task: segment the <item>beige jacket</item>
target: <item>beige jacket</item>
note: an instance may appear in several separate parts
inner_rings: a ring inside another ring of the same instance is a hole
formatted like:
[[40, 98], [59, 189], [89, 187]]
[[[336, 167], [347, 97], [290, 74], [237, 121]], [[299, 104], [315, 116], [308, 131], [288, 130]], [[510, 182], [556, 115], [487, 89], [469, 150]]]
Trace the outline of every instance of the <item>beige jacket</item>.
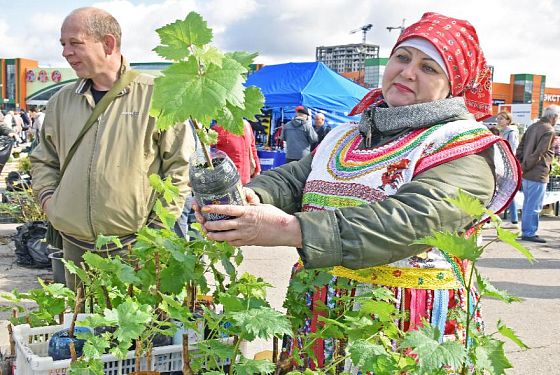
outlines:
[[[64, 237], [92, 243], [100, 234], [124, 237], [134, 234], [149, 220], [155, 201], [155, 194], [149, 182], [149, 176], [155, 173], [163, 177], [171, 176], [174, 184], [180, 190], [182, 199], [168, 207], [178, 217], [188, 190], [188, 160], [194, 149], [194, 140], [191, 127], [181, 124], [163, 132], [157, 131], [155, 119], [149, 116], [150, 101], [153, 90], [153, 77], [141, 74], [113, 101], [86, 134], [68, 165], [63, 177], [59, 183], [59, 170], [78, 134], [90, 115], [95, 104], [90, 90], [91, 80], [81, 80], [62, 89], [48, 103], [42, 130], [41, 142], [31, 155], [33, 183], [33, 189], [43, 206], [51, 198], [44, 209], [50, 222]], [[124, 62], [122, 71], [128, 68]]]

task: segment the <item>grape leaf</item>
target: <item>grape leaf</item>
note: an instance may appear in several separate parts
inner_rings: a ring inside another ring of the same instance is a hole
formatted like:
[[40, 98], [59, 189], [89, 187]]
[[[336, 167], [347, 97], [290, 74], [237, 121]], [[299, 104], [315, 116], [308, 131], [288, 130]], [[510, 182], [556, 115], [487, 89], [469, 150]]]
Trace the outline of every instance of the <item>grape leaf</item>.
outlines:
[[102, 234], [99, 234], [96, 239], [95, 246], [96, 249], [101, 249], [110, 243], [112, 243], [119, 248], [122, 248], [122, 244], [117, 236], [106, 236]]
[[475, 269], [476, 274], [477, 288], [481, 296], [495, 298], [504, 302], [508, 303], [517, 302], [521, 301], [521, 298], [511, 295], [507, 291], [499, 290], [492, 285], [487, 279], [481, 276], [479, 272]]
[[258, 114], [264, 105], [264, 97], [258, 88], [251, 86], [245, 90], [245, 95], [244, 108], [237, 107], [232, 105], [228, 102], [225, 107], [218, 111], [217, 118], [218, 123], [232, 133], [240, 135], [243, 134], [244, 127], [243, 122], [244, 118], [254, 121], [255, 119], [255, 114]]
[[431, 369], [435, 370], [447, 365], [456, 370], [462, 366], [466, 358], [466, 352], [464, 346], [460, 343], [456, 341], [447, 341], [439, 343], [440, 334], [436, 327], [428, 326], [424, 326], [415, 331], [407, 332], [401, 344], [402, 348], [412, 348], [414, 353], [418, 354], [418, 360], [421, 370], [429, 373]]
[[350, 353], [350, 357], [353, 363], [363, 371], [368, 372], [380, 373], [379, 366], [383, 360], [387, 372], [383, 373], [395, 373], [396, 367], [395, 365], [391, 366], [386, 366], [394, 361], [382, 345], [372, 344], [365, 340], [357, 340], [349, 343], [347, 351]]
[[420, 239], [413, 242], [413, 244], [423, 244], [435, 247], [461, 259], [467, 259], [472, 261], [476, 261], [481, 256], [483, 249], [477, 246], [477, 240], [475, 235], [468, 238], [465, 238], [457, 234], [448, 232], [437, 232], [432, 235]]
[[184, 20], [178, 20], [173, 23], [164, 26], [156, 30], [159, 35], [161, 45], [152, 49], [160, 56], [167, 59], [177, 61], [189, 56], [191, 52], [189, 49], [190, 45], [202, 46], [208, 43], [212, 40], [212, 31], [207, 25], [200, 15], [194, 12], [190, 12]]
[[193, 48], [193, 54], [200, 62], [201, 66], [207, 66], [213, 64], [221, 68], [223, 63], [224, 56], [222, 52], [218, 49], [214, 47], [210, 46], [204, 46], [200, 48]]
[[503, 228], [497, 226], [497, 234], [499, 239], [504, 242], [508, 244], [517, 250], [527, 258], [531, 263], [535, 261], [533, 254], [526, 248], [516, 240], [518, 234]]
[[235, 374], [242, 375], [265, 374], [270, 374], [274, 372], [275, 368], [275, 364], [267, 360], [253, 360], [244, 358], [240, 362], [236, 363], [235, 368]]
[[272, 336], [287, 335], [292, 335], [291, 327], [287, 317], [274, 309], [266, 307], [261, 307], [259, 308], [243, 311], [235, 312], [231, 314], [231, 317], [234, 321], [236, 326], [240, 328], [243, 333], [241, 336], [244, 340], [252, 341], [256, 338], [270, 339]]
[[235, 52], [226, 53], [226, 57], [227, 56], [235, 60], [239, 63], [244, 67], [248, 69], [258, 55], [257, 53], [250, 53], [243, 51], [233, 51]]
[[458, 193], [456, 198], [447, 197], [446, 200], [462, 210], [469, 215], [476, 217], [480, 217], [488, 211], [485, 207], [480, 200], [460, 189], [459, 188]]
[[517, 335], [513, 330], [505, 325], [501, 320], [498, 320], [497, 324], [497, 328], [500, 333], [504, 336], [508, 338], [521, 348], [523, 349], [527, 349], [529, 348]]
[[191, 117], [198, 120], [204, 124], [209, 124], [221, 108], [225, 106], [227, 102], [235, 106], [243, 106], [243, 79], [242, 74], [247, 71], [235, 60], [225, 57], [221, 68], [215, 65], [209, 65], [205, 70], [201, 70], [197, 61], [192, 55], [188, 60], [174, 64], [164, 70], [163, 76], [156, 78], [151, 111], [151, 115], [158, 116], [158, 128], [165, 129], [177, 123], [183, 122]]
[[491, 374], [500, 375], [505, 374], [505, 369], [512, 368], [512, 366], [505, 354], [503, 347], [504, 343], [498, 340], [492, 339], [487, 339], [479, 343], [474, 352], [475, 356], [476, 368], [479, 370], [488, 370]]

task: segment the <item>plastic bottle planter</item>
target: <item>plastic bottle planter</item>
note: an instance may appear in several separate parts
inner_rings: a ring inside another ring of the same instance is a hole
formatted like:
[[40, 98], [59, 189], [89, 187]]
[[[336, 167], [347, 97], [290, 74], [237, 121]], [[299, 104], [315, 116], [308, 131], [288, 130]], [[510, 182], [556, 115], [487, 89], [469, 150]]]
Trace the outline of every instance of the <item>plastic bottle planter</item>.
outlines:
[[[200, 207], [212, 204], [222, 204], [245, 205], [246, 202], [238, 172], [235, 165], [227, 155], [221, 151], [212, 152], [212, 162], [214, 169], [208, 168], [207, 161], [198, 154], [196, 154], [191, 158], [189, 175], [191, 184], [195, 198]], [[209, 214], [204, 214], [205, 219], [211, 221], [227, 219], [229, 217], [225, 215]]]
[[[82, 340], [75, 337], [69, 337], [68, 329], [64, 329], [53, 334], [49, 341], [48, 346], [48, 355], [54, 359], [52, 360], [62, 360], [71, 358], [70, 346], [70, 342], [74, 342], [76, 353], [78, 357], [82, 355], [82, 350], [86, 340]], [[88, 327], [75, 327], [75, 331], [74, 334], [80, 333], [84, 333], [90, 331]]]

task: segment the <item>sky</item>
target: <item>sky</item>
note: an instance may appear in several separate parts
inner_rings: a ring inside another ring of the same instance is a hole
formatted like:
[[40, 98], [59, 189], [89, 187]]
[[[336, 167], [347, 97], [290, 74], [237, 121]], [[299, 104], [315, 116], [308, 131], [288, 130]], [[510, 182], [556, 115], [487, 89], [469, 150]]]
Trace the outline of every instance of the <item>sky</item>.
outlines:
[[367, 35], [367, 43], [380, 45], [380, 57], [387, 57], [398, 36], [399, 30], [388, 31], [387, 27], [401, 26], [404, 20], [405, 27], [419, 19], [425, 11], [433, 11], [454, 17], [468, 20], [477, 30], [480, 42], [489, 64], [494, 66], [494, 81], [509, 83], [510, 74], [546, 74], [546, 86], [560, 88], [560, 0], [383, 0], [117, 0], [111, 1], [57, 0], [0, 0], [0, 58], [24, 57], [37, 60], [41, 66], [68, 67], [62, 56], [59, 40], [61, 22], [70, 11], [80, 6], [95, 6], [111, 12], [120, 23], [123, 32], [122, 51], [129, 62], [153, 62], [162, 60], [151, 50], [160, 43], [155, 29], [183, 18], [191, 11], [197, 11], [214, 31], [213, 44], [224, 51], [246, 51], [259, 53], [256, 63], [275, 64], [291, 62], [315, 61], [315, 47], [362, 42], [362, 32], [349, 32], [368, 24], [374, 25]]

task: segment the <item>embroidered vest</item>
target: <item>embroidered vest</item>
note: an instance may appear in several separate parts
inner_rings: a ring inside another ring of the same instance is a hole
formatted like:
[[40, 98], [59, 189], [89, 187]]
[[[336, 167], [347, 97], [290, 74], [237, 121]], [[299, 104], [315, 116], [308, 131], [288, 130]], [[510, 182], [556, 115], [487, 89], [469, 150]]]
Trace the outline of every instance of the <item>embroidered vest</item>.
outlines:
[[[330, 210], [342, 207], [357, 206], [381, 201], [396, 193], [400, 186], [412, 180], [414, 176], [433, 167], [464, 156], [477, 153], [489, 147], [495, 147], [496, 190], [488, 209], [498, 212], [507, 207], [519, 184], [518, 165], [502, 140], [491, 133], [482, 124], [466, 120], [411, 131], [388, 143], [373, 149], [359, 149], [363, 138], [355, 125], [340, 126], [332, 130], [317, 149], [312, 164], [312, 169], [305, 186], [303, 200], [303, 211]], [[429, 289], [456, 289], [463, 284], [464, 265], [456, 262], [446, 254], [434, 248], [416, 256], [410, 257], [387, 265], [368, 268], [364, 270], [352, 270], [336, 266], [331, 273], [337, 276], [344, 276], [358, 281], [389, 286]]]

